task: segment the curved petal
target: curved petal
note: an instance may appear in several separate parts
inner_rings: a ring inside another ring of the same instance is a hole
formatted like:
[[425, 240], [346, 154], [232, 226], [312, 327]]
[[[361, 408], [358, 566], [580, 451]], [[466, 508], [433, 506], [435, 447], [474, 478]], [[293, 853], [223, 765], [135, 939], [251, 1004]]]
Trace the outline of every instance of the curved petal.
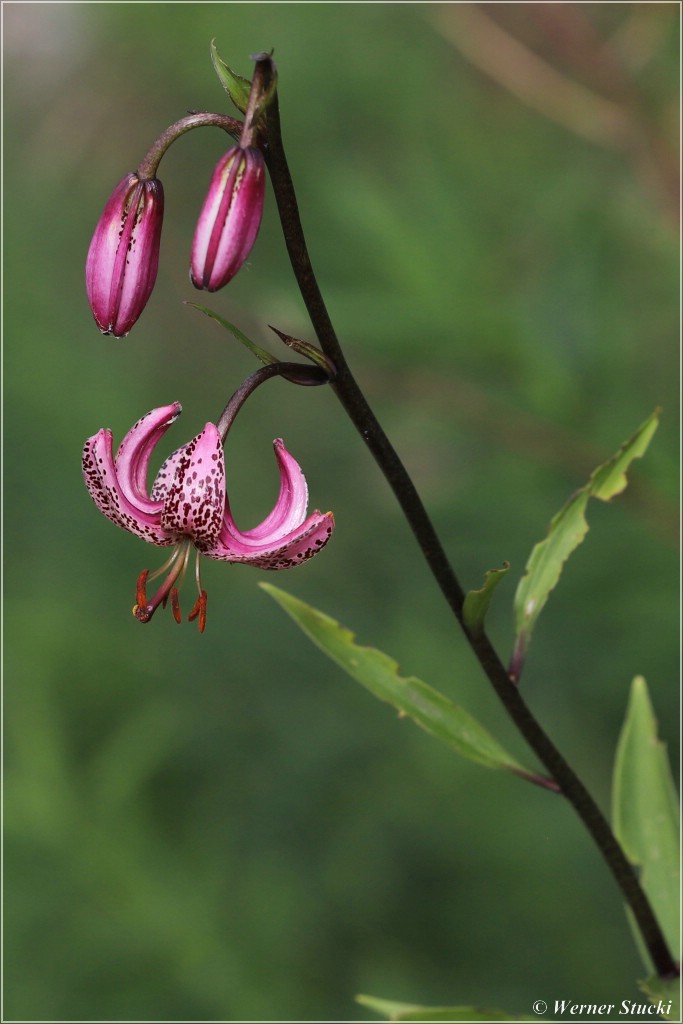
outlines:
[[282, 440], [278, 438], [273, 444], [280, 471], [280, 489], [277, 501], [271, 513], [257, 526], [240, 534], [246, 543], [273, 539], [274, 534], [281, 535], [289, 533], [299, 527], [303, 522], [306, 516], [308, 501], [308, 490], [305, 478], [299, 464], [286, 449]]
[[112, 432], [108, 429], [101, 429], [97, 434], [87, 440], [84, 447], [82, 465], [84, 478], [88, 491], [99, 510], [116, 525], [155, 545], [166, 546], [174, 543], [175, 539], [169, 536], [160, 524], [160, 514], [137, 506], [131, 502], [121, 487], [118, 477], [112, 449]]
[[161, 511], [163, 503], [163, 494], [154, 493], [150, 496], [147, 489], [147, 477], [150, 458], [155, 447], [168, 428], [179, 417], [182, 407], [178, 401], [169, 405], [155, 409], [144, 416], [128, 431], [120, 445], [115, 462], [116, 475], [122, 492], [130, 503], [142, 511], [158, 516]]
[[168, 456], [161, 466], [154, 481], [150, 494], [150, 500], [154, 503], [159, 503], [163, 506], [166, 494], [174, 476], [177, 464], [186, 446], [187, 445], [183, 445]]
[[203, 431], [172, 455], [162, 467], [153, 489], [153, 494], [164, 493], [161, 525], [169, 532], [190, 537], [197, 544], [211, 544], [219, 534], [223, 520], [225, 504], [225, 474], [223, 448], [220, 434], [214, 423], [207, 423]]
[[333, 513], [329, 512], [325, 514], [315, 511], [299, 528], [285, 535], [276, 535], [259, 543], [245, 539], [245, 535], [239, 532], [230, 515], [227, 511], [220, 533], [215, 542], [208, 548], [200, 547], [202, 554], [211, 559], [240, 563], [247, 563], [262, 569], [275, 570], [290, 568], [300, 564], [319, 552], [329, 540], [335, 525]]

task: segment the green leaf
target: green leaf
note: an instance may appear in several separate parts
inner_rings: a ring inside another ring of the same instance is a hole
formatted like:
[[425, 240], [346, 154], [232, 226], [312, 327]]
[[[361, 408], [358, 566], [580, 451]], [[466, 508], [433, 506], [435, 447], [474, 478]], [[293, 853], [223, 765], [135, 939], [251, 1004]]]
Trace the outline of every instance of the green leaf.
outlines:
[[402, 715], [408, 716], [429, 733], [446, 743], [460, 755], [487, 767], [509, 770], [533, 780], [535, 776], [523, 769], [474, 718], [439, 692], [415, 677], [401, 677], [398, 673], [398, 663], [377, 649], [355, 645], [353, 634], [333, 619], [305, 603], [270, 584], [260, 583], [261, 587], [274, 598], [313, 642], [350, 675], [380, 699], [394, 705]]
[[191, 306], [213, 319], [231, 333], [235, 338], [258, 358], [262, 363], [266, 365], [277, 362], [277, 358], [255, 344], [242, 332], [234, 325], [213, 311], [197, 303], [186, 300], [184, 304]]
[[529, 1016], [518, 1016], [510, 1015], [498, 1010], [468, 1006], [444, 1007], [427, 1007], [381, 999], [365, 995], [360, 995], [355, 998], [358, 1003], [371, 1009], [391, 1021], [485, 1022], [512, 1021], [527, 1021], [537, 1019]]
[[210, 45], [211, 58], [214, 68], [223, 87], [238, 110], [245, 114], [247, 107], [252, 83], [247, 79], [235, 73], [219, 56], [213, 39]]
[[465, 624], [471, 633], [475, 634], [483, 632], [485, 618], [493, 595], [493, 591], [510, 569], [510, 563], [506, 561], [501, 569], [490, 570], [486, 571], [484, 585], [480, 589], [469, 591], [466, 596], [463, 607], [463, 613]]
[[632, 864], [641, 868], [641, 884], [653, 908], [674, 957], [680, 957], [679, 913], [680, 903], [679, 837], [679, 812], [677, 796], [665, 747], [657, 736], [657, 725], [645, 680], [640, 676], [633, 680], [625, 722], [618, 743], [614, 768], [612, 812], [614, 832]]
[[622, 492], [627, 485], [626, 472], [631, 462], [644, 454], [658, 425], [659, 412], [658, 408], [624, 444], [614, 456], [595, 470], [586, 485], [574, 494], [552, 520], [546, 538], [534, 547], [527, 563], [525, 573], [518, 586], [514, 601], [517, 635], [511, 666], [511, 677], [519, 678], [525, 654], [537, 619], [561, 574], [564, 563], [584, 538], [588, 530], [585, 512], [590, 497], [605, 501]]
[[650, 1000], [658, 1009], [658, 1015], [667, 1020], [676, 1021], [681, 1021], [681, 986], [679, 978], [664, 980], [657, 975], [654, 975], [640, 982], [639, 986], [646, 994]]

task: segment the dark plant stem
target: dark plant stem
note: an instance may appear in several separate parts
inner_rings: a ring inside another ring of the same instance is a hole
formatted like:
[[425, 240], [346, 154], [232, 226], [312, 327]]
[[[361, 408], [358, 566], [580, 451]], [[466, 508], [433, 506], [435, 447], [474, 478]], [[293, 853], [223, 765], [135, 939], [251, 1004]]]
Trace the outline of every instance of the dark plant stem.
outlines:
[[634, 870], [614, 836], [605, 817], [587, 789], [544, 731], [527, 706], [485, 633], [472, 634], [463, 619], [464, 591], [455, 574], [412, 480], [375, 416], [348, 366], [329, 316], [312, 267], [300, 219], [296, 197], [282, 142], [277, 94], [267, 110], [267, 136], [264, 153], [271, 178], [288, 253], [298, 285], [322, 350], [338, 370], [331, 386], [374, 457], [392, 489], [443, 594], [464, 632], [474, 654], [514, 723], [557, 784], [558, 789], [573, 806], [593, 838], [632, 911], [658, 974], [663, 978], [676, 977], [678, 969], [660, 927]]

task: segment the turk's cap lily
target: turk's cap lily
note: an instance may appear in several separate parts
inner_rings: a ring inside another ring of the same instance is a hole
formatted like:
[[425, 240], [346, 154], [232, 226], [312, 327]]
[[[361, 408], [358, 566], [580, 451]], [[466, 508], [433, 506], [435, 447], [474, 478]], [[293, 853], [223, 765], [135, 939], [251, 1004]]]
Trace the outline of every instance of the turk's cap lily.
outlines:
[[157, 178], [141, 179], [134, 173], [129, 173], [117, 185], [106, 204], [91, 241], [86, 262], [86, 289], [94, 319], [103, 333], [121, 337], [127, 334], [140, 316], [152, 292], [157, 274], [164, 205], [163, 186]]
[[265, 162], [261, 151], [255, 147], [234, 146], [221, 158], [215, 168], [204, 204], [197, 223], [192, 246], [190, 276], [195, 287], [213, 292], [224, 286], [236, 275], [251, 252], [261, 223], [265, 191]]
[[[112, 431], [103, 428], [86, 442], [83, 453], [83, 474], [88, 491], [100, 511], [113, 523], [153, 545], [174, 548], [168, 561], [151, 577], [146, 570], [139, 575], [134, 613], [142, 621], [149, 621], [158, 606], [166, 604], [170, 596], [175, 620], [180, 621], [178, 593], [192, 550], [196, 550], [196, 576], [199, 595], [189, 618], [199, 617], [199, 626], [203, 630], [206, 614], [206, 593], [202, 590], [199, 574], [199, 555], [221, 561], [249, 564], [263, 569], [278, 570], [301, 564], [323, 548], [334, 531], [334, 515], [317, 511], [307, 516], [308, 492], [304, 474], [279, 438], [273, 443], [280, 474], [280, 492], [271, 513], [253, 529], [241, 532], [232, 516], [226, 492], [223, 441], [215, 424], [208, 422], [199, 434], [165, 459], [150, 490], [147, 481], [150, 458], [161, 438], [182, 410], [178, 402], [151, 411], [130, 428], [114, 457]], [[146, 583], [168, 569], [167, 577], [150, 601], [146, 595]]]

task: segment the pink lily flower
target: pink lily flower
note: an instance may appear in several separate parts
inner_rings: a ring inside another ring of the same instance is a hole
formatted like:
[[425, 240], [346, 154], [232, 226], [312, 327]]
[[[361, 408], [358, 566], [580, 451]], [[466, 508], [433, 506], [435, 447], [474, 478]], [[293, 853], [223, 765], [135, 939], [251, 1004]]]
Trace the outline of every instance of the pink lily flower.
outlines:
[[265, 190], [265, 162], [261, 152], [258, 148], [237, 146], [230, 149], [219, 161], [215, 168], [205, 201], [196, 226], [191, 255], [191, 279], [195, 287], [213, 292], [227, 284], [237, 273], [251, 252], [261, 223]]
[[[206, 619], [206, 592], [202, 589], [199, 572], [200, 555], [217, 560], [249, 564], [263, 569], [278, 570], [297, 566], [319, 552], [329, 540], [335, 525], [332, 513], [314, 512], [306, 518], [308, 495], [306, 482], [300, 467], [278, 438], [273, 444], [280, 472], [280, 493], [272, 511], [256, 528], [242, 532], [234, 522], [226, 493], [223, 443], [217, 427], [209, 422], [199, 434], [167, 458], [158, 473], [150, 491], [146, 485], [150, 458], [160, 439], [182, 410], [178, 402], [151, 411], [137, 422], [125, 436], [114, 458], [111, 431], [103, 428], [85, 442], [83, 454], [83, 475], [90, 495], [101, 512], [116, 525], [154, 545], [174, 548], [166, 563], [150, 576], [148, 569], [139, 574], [134, 615], [142, 622], [149, 621], [160, 604], [165, 606], [170, 596], [174, 619], [181, 621], [178, 594], [193, 548], [196, 552], [196, 579], [199, 594], [188, 620], [199, 619], [199, 629], [203, 632]], [[167, 572], [165, 579], [151, 599], [146, 598], [147, 582]]]
[[157, 178], [143, 180], [131, 172], [121, 180], [108, 200], [91, 240], [86, 263], [86, 290], [95, 321], [103, 333], [121, 337], [127, 334], [140, 316], [152, 292], [157, 274], [164, 205], [163, 186]]

